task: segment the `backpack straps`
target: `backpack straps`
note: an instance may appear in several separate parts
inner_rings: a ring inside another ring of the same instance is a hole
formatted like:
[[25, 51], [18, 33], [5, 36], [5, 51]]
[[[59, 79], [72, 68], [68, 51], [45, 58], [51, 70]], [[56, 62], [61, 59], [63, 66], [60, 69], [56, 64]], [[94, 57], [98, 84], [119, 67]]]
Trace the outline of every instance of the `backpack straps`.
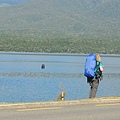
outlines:
[[99, 79], [97, 78], [101, 78], [102, 74], [102, 72], [100, 70], [100, 62], [96, 61], [95, 74], [94, 78]]
[[96, 61], [96, 68], [95, 66], [96, 71], [100, 71], [100, 62]]

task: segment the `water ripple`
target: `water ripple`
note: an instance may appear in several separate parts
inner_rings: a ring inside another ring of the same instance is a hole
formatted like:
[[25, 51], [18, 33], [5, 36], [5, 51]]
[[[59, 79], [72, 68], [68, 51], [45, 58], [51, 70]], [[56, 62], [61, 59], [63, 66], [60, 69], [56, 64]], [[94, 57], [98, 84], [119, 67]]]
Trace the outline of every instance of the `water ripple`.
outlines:
[[20, 77], [18, 76], [24, 77], [28, 77], [33, 78], [31, 77], [36, 78], [46, 77], [51, 78], [71, 78], [82, 77], [83, 75], [84, 74], [74, 73], [57, 73], [43, 72], [38, 73], [36, 72], [0, 72], [0, 76], [7, 77]]
[[[0, 72], [0, 76], [3, 77], [24, 77], [35, 78], [39, 78], [43, 77], [48, 78], [75, 78], [84, 77], [83, 73], [58, 73], [44, 72]], [[120, 78], [120, 73], [104, 73], [103, 77], [105, 77], [110, 78], [108, 77], [113, 78]]]

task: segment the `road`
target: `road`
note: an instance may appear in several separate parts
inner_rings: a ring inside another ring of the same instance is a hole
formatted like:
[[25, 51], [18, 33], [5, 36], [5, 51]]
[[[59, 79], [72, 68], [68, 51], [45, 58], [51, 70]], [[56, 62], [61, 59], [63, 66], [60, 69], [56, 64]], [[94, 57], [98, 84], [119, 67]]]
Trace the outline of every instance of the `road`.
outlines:
[[78, 105], [62, 107], [58, 107], [42, 108], [24, 109], [4, 110], [0, 110], [0, 120], [120, 120], [120, 103], [116, 103], [112, 104], [100, 104]]

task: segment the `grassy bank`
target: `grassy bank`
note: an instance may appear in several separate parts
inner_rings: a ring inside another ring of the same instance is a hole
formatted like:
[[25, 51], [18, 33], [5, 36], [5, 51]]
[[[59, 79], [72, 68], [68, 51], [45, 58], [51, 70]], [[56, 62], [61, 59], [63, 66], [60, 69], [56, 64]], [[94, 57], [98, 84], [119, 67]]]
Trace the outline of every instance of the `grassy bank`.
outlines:
[[56, 53], [95, 53], [95, 52], [103, 54], [120, 54], [120, 41], [118, 40], [110, 40], [106, 39], [102, 40], [90, 39], [78, 38], [80, 37], [74, 38], [62, 38], [50, 39], [30, 37], [11, 36], [2, 35], [0, 37], [0, 51], [7, 51], [24, 52], [39, 52]]

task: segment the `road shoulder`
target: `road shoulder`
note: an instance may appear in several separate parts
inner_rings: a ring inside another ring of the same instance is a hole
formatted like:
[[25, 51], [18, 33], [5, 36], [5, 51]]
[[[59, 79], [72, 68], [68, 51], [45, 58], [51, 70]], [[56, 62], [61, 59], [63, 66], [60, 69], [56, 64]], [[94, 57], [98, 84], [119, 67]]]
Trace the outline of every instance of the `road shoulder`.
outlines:
[[55, 107], [69, 106], [74, 105], [78, 105], [93, 104], [107, 104], [120, 103], [120, 96], [116, 97], [107, 97], [99, 98], [87, 99], [75, 100], [67, 101], [69, 100], [61, 101], [52, 101], [48, 102], [50, 101], [46, 102], [35, 102], [19, 103], [0, 103], [0, 109], [25, 109], [40, 108]]

